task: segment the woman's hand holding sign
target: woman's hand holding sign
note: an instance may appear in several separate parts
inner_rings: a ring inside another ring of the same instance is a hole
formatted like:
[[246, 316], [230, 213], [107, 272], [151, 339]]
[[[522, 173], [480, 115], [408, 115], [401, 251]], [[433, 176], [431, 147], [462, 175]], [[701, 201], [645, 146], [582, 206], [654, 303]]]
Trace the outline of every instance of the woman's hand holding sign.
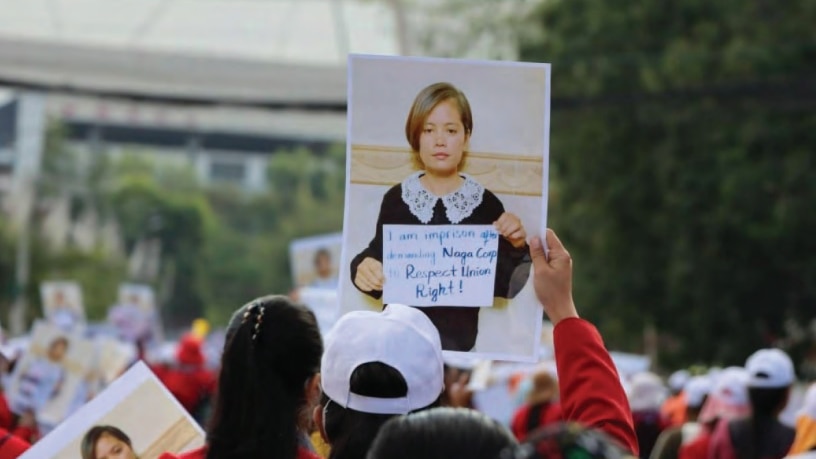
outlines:
[[367, 257], [358, 265], [356, 275], [354, 281], [355, 285], [363, 292], [382, 291], [384, 282], [383, 266], [382, 263], [371, 257]]
[[504, 212], [493, 225], [499, 233], [515, 248], [520, 248], [524, 246], [526, 242], [526, 232], [520, 219], [514, 214], [508, 212]]

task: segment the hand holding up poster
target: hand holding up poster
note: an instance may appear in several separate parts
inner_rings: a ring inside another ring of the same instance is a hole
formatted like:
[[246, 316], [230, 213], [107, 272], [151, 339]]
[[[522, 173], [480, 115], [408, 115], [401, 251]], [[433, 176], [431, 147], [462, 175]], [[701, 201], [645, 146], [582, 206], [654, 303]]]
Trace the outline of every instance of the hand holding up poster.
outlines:
[[[536, 360], [543, 312], [536, 300], [530, 279], [531, 263], [527, 238], [543, 234], [546, 227], [550, 69], [548, 64], [492, 62], [373, 56], [351, 56], [349, 60], [349, 97], [346, 198], [340, 283], [340, 314], [354, 310], [381, 310], [389, 301], [420, 307], [439, 330], [444, 351], [474, 353], [485, 359], [531, 361]], [[463, 230], [472, 225], [497, 236], [479, 250], [476, 237], [445, 245], [431, 239], [434, 232]], [[405, 239], [392, 239], [397, 228]]]
[[157, 458], [164, 452], [178, 453], [199, 447], [204, 444], [204, 432], [157, 379], [144, 363], [139, 362], [118, 379], [99, 395], [84, 406], [26, 452], [21, 459], [53, 458], [58, 459], [73, 459], [77, 457], [109, 457], [113, 451], [118, 451], [125, 457]]

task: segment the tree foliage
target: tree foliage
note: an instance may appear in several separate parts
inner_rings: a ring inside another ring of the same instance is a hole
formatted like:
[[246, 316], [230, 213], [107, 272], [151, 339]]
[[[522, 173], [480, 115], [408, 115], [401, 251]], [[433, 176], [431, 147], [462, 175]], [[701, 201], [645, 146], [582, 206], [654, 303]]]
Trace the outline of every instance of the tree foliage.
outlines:
[[564, 237], [576, 260], [576, 298], [584, 312], [604, 329], [613, 346], [640, 350], [643, 328], [653, 323], [661, 333], [661, 349], [665, 364], [694, 361], [740, 364], [753, 349], [778, 342], [785, 319], [812, 320], [816, 309], [816, 268], [814, 230], [816, 226], [813, 150], [816, 145], [816, 93], [811, 82], [816, 69], [816, 47], [811, 30], [816, 18], [816, 3], [803, 1], [786, 3], [785, 9], [764, 1], [685, 1], [618, 3], [589, 0], [546, 0], [528, 19], [537, 33], [526, 36], [520, 49], [523, 60], [553, 63], [553, 92], [551, 173], [554, 185], [550, 222]]

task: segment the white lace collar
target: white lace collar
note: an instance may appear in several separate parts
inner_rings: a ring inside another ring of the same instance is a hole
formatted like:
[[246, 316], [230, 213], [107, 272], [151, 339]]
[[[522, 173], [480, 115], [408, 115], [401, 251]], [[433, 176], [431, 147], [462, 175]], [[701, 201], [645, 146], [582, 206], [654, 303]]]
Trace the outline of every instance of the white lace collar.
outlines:
[[423, 170], [411, 175], [401, 183], [403, 201], [408, 206], [412, 214], [425, 224], [429, 223], [433, 216], [433, 211], [437, 201], [441, 199], [446, 210], [446, 215], [451, 223], [457, 224], [471, 215], [482, 202], [484, 191], [484, 187], [466, 174], [459, 174], [465, 179], [459, 189], [440, 198], [427, 191], [420, 181], [420, 177], [424, 174]]

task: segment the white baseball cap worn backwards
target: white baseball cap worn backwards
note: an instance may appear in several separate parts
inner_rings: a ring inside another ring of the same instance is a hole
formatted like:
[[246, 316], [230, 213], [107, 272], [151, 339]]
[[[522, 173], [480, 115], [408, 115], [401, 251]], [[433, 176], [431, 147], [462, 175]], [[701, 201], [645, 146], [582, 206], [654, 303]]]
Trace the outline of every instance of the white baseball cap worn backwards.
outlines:
[[[444, 387], [444, 369], [440, 337], [437, 329], [424, 313], [414, 308], [399, 304], [389, 304], [383, 312], [363, 311], [350, 312], [341, 317], [326, 337], [326, 347], [321, 364], [321, 377], [323, 391], [331, 400], [343, 407], [362, 412], [377, 414], [405, 414], [429, 406], [438, 399]], [[392, 398], [369, 397], [353, 393], [350, 387], [350, 379], [355, 369], [364, 363], [380, 362], [398, 370], [407, 383], [408, 391], [406, 397]]]

